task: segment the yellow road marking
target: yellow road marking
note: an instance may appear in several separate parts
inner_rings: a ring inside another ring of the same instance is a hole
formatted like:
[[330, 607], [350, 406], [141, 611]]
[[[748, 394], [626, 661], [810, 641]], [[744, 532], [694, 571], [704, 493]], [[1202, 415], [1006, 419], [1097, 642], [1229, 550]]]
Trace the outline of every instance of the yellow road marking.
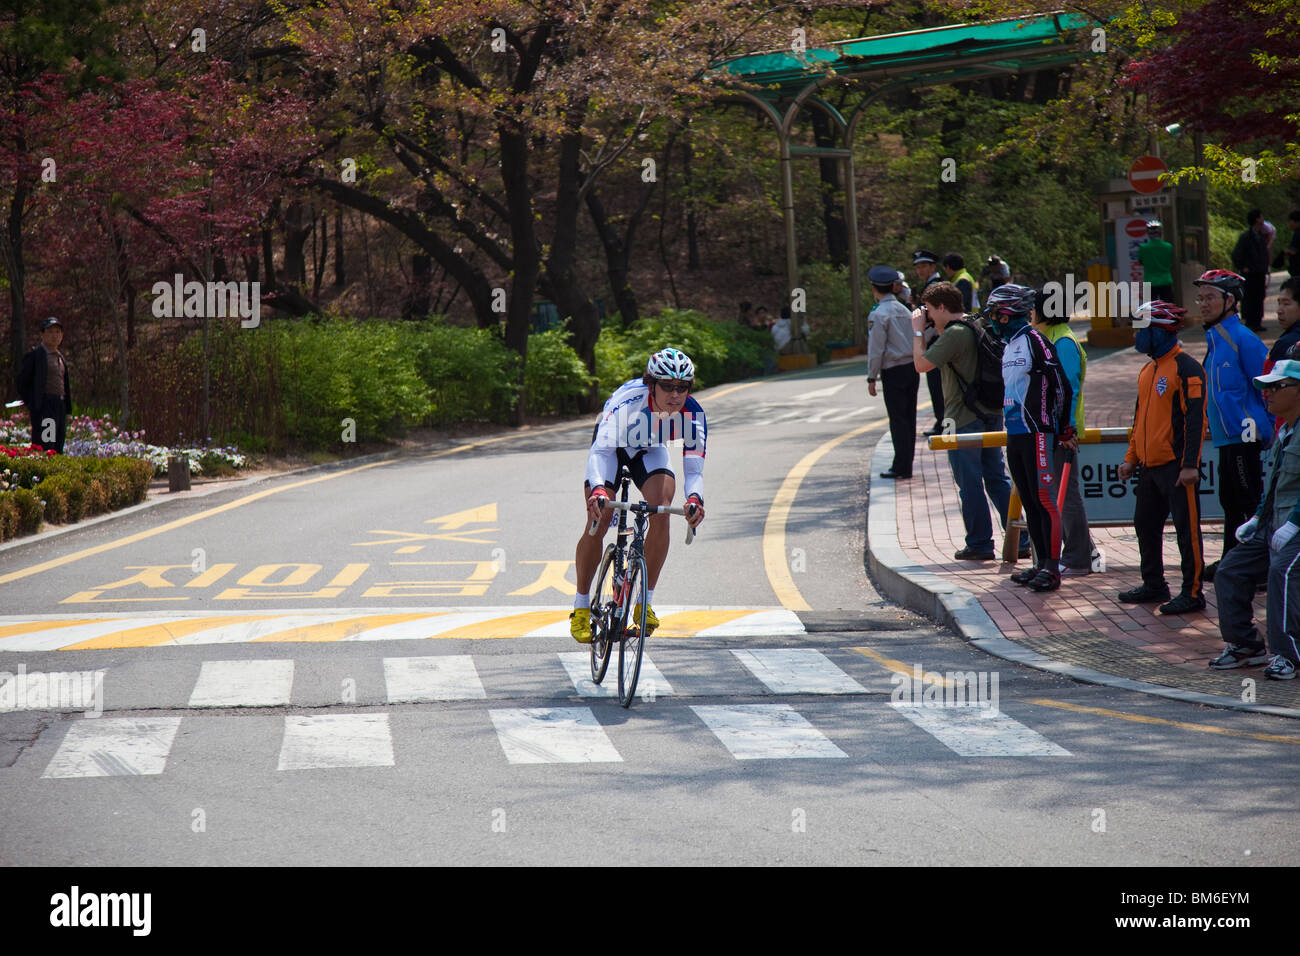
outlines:
[[844, 442], [882, 426], [883, 422], [877, 421], [848, 432], [824, 443], [803, 457], [789, 472], [775, 495], [765, 523], [763, 535], [763, 555], [765, 568], [769, 582], [778, 599], [785, 608], [792, 611], [808, 611], [812, 610], [795, 585], [788, 566], [785, 545], [785, 531], [787, 520], [800, 485], [813, 466], [825, 455]]
[[752, 387], [762, 383], [759, 381], [754, 381], [735, 385], [718, 392], [709, 394], [708, 397], [710, 401], [722, 398], [737, 391]]
[[686, 612], [664, 615], [660, 620], [660, 625], [653, 633], [653, 637], [690, 637], [707, 628], [719, 626], [754, 613], [751, 609], [740, 610], [713, 610]]
[[160, 526], [53, 559], [0, 576], [0, 584], [8, 583], [72, 563], [82, 559], [132, 544], [168, 532], [282, 492], [395, 463], [393, 460], [371, 463], [257, 492], [231, 502], [172, 521]]
[[1045, 699], [1030, 699], [1027, 703], [1069, 711], [1117, 718], [1133, 722], [1176, 727], [1182, 729], [1233, 737], [1280, 743], [1300, 744], [1300, 737], [1259, 733], [1227, 729], [1209, 725], [1191, 723], [1133, 714], [1101, 708], [1092, 707]]
[[569, 611], [535, 611], [496, 618], [463, 626], [430, 636], [439, 639], [449, 638], [464, 639], [517, 638], [532, 631], [567, 619]]
[[278, 615], [261, 615], [257, 616], [224, 616], [187, 619], [139, 627], [104, 635], [61, 648], [61, 650], [82, 650], [155, 646], [169, 643], [180, 637], [228, 624], [235, 624], [270, 619]]
[[112, 619], [93, 619], [62, 620], [31, 622], [0, 626], [0, 638], [18, 635], [23, 635], [45, 630], [91, 624], [104, 623]]
[[347, 618], [335, 621], [300, 626], [258, 637], [250, 642], [326, 642], [337, 641], [373, 628], [425, 618], [432, 620], [446, 614], [431, 614], [427, 613], [386, 614]]
[[[849, 649], [870, 658], [889, 670], [911, 678], [915, 677], [915, 670], [914, 666], [887, 657], [867, 647], [853, 647]], [[923, 667], [922, 671], [923, 675], [932, 674], [940, 679], [930, 682], [946, 687], [956, 687], [960, 683], [948, 679], [937, 672], [926, 672]]]

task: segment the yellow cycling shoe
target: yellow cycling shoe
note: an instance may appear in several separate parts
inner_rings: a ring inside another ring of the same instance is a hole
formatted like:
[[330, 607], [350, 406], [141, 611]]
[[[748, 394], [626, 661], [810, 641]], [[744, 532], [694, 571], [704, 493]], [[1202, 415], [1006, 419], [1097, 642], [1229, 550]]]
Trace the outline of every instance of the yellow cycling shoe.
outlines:
[[584, 644], [591, 644], [592, 634], [590, 624], [590, 608], [585, 608], [574, 609], [570, 616], [571, 628], [571, 636], [578, 642]]
[[[652, 635], [659, 625], [659, 621], [652, 608], [646, 606], [646, 637]], [[641, 613], [641, 606], [639, 603], [635, 606], [632, 618], [632, 622], [639, 622]]]

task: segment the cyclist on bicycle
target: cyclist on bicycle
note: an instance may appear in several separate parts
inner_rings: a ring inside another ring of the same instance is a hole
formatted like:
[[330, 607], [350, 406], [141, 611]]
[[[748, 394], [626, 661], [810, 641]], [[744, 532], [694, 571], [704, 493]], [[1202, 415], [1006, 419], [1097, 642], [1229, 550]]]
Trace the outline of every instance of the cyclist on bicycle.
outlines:
[[[606, 402], [595, 430], [587, 462], [584, 495], [587, 511], [586, 522], [575, 552], [576, 595], [571, 620], [571, 635], [580, 643], [591, 642], [589, 590], [602, 553], [602, 541], [615, 511], [601, 506], [611, 498], [620, 469], [625, 465], [642, 496], [650, 506], [671, 506], [677, 486], [665, 442], [679, 438], [683, 440], [683, 460], [688, 524], [694, 529], [704, 518], [702, 487], [706, 431], [704, 410], [689, 393], [694, 383], [695, 368], [688, 355], [674, 348], [666, 348], [650, 356], [644, 376], [621, 385]], [[654, 591], [669, 545], [669, 515], [651, 515], [644, 550], [647, 574], [646, 636], [652, 633], [659, 623], [652, 609]], [[590, 523], [599, 521], [596, 535], [586, 533]], [[638, 603], [633, 616], [641, 615]]]

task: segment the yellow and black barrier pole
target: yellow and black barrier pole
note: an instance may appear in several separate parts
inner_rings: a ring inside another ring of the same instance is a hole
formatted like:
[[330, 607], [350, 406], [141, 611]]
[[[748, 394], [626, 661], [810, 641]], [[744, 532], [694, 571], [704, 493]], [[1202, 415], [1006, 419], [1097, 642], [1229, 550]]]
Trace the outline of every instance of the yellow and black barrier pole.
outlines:
[[[958, 434], [954, 433], [943, 433], [929, 438], [929, 448], [934, 451], [944, 451], [998, 447], [1006, 447], [1006, 431]], [[1022, 515], [1021, 500], [1013, 481], [1003, 544], [1002, 561], [1015, 562], [1019, 554], [1019, 538], [1026, 525]], [[1079, 438], [1080, 444], [1129, 443], [1131, 427], [1107, 427], [1103, 428], [1088, 428]]]

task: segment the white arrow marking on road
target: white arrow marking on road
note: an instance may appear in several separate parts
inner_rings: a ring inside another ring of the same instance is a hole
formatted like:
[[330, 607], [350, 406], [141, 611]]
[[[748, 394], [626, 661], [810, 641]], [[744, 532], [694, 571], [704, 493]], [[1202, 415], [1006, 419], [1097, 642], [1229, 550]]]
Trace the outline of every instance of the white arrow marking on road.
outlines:
[[835, 394], [844, 387], [848, 383], [843, 382], [833, 386], [800, 394], [792, 397], [790, 401], [802, 401], [829, 397]]

